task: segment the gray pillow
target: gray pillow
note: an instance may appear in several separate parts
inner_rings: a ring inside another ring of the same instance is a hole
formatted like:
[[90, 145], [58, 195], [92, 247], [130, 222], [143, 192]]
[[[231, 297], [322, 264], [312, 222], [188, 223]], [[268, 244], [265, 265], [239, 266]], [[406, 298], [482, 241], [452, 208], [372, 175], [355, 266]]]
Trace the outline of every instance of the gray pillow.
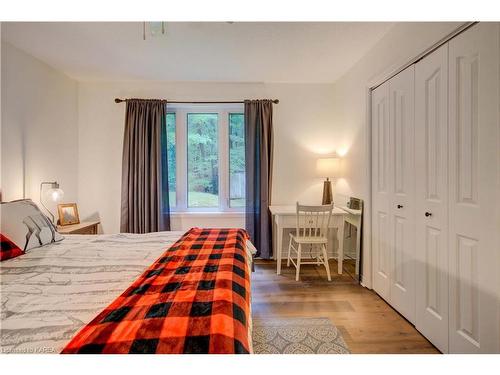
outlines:
[[25, 251], [62, 240], [63, 238], [57, 231], [50, 219], [43, 214], [33, 201], [26, 199], [1, 204], [0, 209], [0, 233], [7, 237], [20, 248]]

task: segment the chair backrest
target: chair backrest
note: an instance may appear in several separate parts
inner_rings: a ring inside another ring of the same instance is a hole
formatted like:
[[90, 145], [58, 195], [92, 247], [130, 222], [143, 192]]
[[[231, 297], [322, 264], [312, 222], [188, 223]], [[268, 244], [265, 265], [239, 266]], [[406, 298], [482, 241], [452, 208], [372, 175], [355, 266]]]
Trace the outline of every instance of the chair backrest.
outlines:
[[333, 209], [333, 203], [328, 205], [311, 206], [307, 205], [300, 205], [297, 201], [296, 208], [296, 235], [299, 237], [326, 237], [329, 226]]

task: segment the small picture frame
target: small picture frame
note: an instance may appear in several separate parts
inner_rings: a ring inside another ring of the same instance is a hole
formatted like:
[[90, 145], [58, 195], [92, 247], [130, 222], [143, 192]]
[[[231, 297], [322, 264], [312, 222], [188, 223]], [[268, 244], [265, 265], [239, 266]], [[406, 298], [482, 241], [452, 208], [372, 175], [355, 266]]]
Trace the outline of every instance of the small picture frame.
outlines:
[[58, 207], [59, 224], [62, 226], [69, 225], [78, 224], [80, 223], [77, 205], [76, 203], [69, 203], [65, 204], [59, 204]]

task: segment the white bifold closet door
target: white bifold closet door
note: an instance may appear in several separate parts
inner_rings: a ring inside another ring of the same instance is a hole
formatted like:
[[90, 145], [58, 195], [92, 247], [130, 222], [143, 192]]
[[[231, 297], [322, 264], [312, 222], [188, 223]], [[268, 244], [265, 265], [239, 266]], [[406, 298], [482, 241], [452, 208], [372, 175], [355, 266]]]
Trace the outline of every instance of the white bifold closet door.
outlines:
[[373, 175], [372, 184], [372, 196], [373, 200], [372, 205], [372, 222], [373, 276], [373, 286], [375, 291], [383, 298], [389, 301], [390, 292], [391, 244], [391, 229], [389, 221], [389, 215], [391, 202], [390, 191], [391, 178], [390, 157], [390, 139], [389, 112], [389, 82], [386, 82], [372, 91], [372, 171]]
[[449, 339], [449, 351], [453, 353], [500, 353], [498, 284], [500, 248], [498, 212], [499, 187], [499, 109], [500, 105], [499, 90], [499, 23], [479, 23], [449, 42], [449, 233], [450, 312]]
[[373, 200], [373, 239], [374, 289], [386, 300], [410, 321], [414, 323], [415, 313], [414, 229], [414, 65], [406, 69], [373, 91], [372, 102], [372, 142], [374, 178], [372, 182]]
[[415, 212], [416, 228], [416, 328], [443, 352], [448, 352], [448, 191], [448, 44], [446, 44], [427, 56], [416, 64], [415, 77], [415, 146], [416, 208]]
[[414, 164], [414, 77], [415, 69], [412, 65], [394, 77], [389, 81], [390, 139], [390, 159], [391, 171], [389, 192], [391, 199], [389, 213], [390, 233], [392, 237], [391, 241], [390, 304], [411, 322], [415, 323], [415, 264], [414, 260], [415, 240], [414, 234], [415, 230], [414, 213], [414, 185], [415, 181]]

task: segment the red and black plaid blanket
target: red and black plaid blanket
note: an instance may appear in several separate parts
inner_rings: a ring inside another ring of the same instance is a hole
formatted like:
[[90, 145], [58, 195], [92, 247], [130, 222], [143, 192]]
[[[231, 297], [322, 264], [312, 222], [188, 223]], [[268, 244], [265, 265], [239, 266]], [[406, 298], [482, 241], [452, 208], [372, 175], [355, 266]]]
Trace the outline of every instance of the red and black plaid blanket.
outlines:
[[61, 353], [249, 353], [250, 344], [248, 334], [250, 294], [249, 272], [247, 264], [246, 242], [248, 235], [243, 229], [207, 229], [193, 228], [187, 232], [138, 278], [129, 288], [77, 334]]

